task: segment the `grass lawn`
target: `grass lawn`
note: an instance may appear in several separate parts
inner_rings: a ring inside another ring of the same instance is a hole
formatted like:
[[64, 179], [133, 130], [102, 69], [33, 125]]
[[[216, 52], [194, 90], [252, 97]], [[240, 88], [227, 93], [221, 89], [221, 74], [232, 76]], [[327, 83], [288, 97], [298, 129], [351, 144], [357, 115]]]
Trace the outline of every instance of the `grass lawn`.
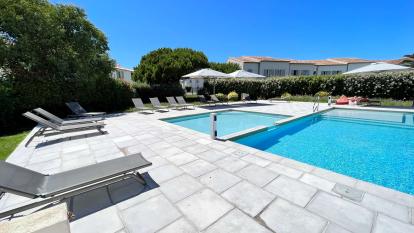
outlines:
[[22, 140], [27, 136], [30, 131], [23, 131], [25, 132], [16, 133], [18, 134], [0, 136], [0, 160], [5, 160], [13, 151]]

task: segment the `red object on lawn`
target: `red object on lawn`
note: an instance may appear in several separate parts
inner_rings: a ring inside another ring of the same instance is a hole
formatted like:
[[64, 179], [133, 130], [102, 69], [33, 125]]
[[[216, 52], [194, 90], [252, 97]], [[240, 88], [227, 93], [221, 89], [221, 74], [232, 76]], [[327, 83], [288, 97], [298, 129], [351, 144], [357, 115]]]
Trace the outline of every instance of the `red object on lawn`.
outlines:
[[336, 104], [341, 105], [345, 105], [349, 104], [349, 101], [347, 97], [343, 95], [344, 96], [341, 96], [337, 101], [336, 99]]

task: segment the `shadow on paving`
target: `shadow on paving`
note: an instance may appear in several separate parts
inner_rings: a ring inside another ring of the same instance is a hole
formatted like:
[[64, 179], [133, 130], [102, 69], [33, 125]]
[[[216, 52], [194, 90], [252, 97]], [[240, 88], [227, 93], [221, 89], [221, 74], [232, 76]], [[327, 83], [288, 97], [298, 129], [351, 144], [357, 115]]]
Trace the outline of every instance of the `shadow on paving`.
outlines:
[[67, 201], [68, 209], [70, 212], [74, 214], [74, 218], [70, 221], [75, 221], [79, 219], [116, 204], [139, 195], [160, 186], [152, 179], [148, 173], [143, 173], [142, 175], [147, 183], [145, 186], [136, 181], [135, 179], [131, 178], [97, 189], [75, 196], [71, 198]]
[[[99, 132], [99, 131], [97, 132], [82, 134], [71, 136], [55, 139], [49, 141], [38, 143], [35, 148], [37, 149], [40, 148], [51, 145], [59, 143], [66, 141], [71, 141], [75, 140], [88, 138], [91, 137], [104, 135], [109, 133], [106, 131], [102, 130], [103, 133]], [[53, 136], [63, 134], [61, 133], [49, 133], [51, 134], [44, 135], [44, 137]]]
[[242, 103], [240, 104], [223, 104], [215, 105], [207, 106], [209, 105], [198, 106], [196, 107], [208, 110], [216, 110], [234, 108], [240, 108], [253, 107], [268, 106], [273, 104], [257, 103]]

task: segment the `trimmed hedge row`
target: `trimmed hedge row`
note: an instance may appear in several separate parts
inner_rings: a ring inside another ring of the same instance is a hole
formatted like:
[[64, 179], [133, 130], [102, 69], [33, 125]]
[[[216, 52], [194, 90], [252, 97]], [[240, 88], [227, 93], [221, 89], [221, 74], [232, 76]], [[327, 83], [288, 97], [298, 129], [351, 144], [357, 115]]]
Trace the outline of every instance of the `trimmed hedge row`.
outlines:
[[33, 109], [37, 107], [41, 107], [59, 116], [64, 117], [70, 113], [64, 102], [77, 101], [89, 111], [101, 111], [112, 112], [126, 109], [132, 105], [131, 99], [134, 95], [134, 91], [131, 85], [125, 82], [107, 77], [82, 79], [34, 78], [22, 78], [11, 80], [0, 79], [0, 134], [11, 131], [33, 126], [33, 122], [22, 117], [22, 113]]
[[[216, 93], [228, 93], [232, 91], [239, 93], [249, 93], [252, 97], [259, 98], [268, 98], [275, 97], [287, 92], [293, 95], [313, 95], [320, 91], [326, 91], [334, 95], [361, 96], [383, 98], [390, 98], [398, 100], [406, 99], [410, 99], [414, 97], [414, 72], [395, 72], [393, 73], [363, 74], [347, 75], [317, 76], [284, 77], [280, 78], [273, 78], [262, 80], [220, 79], [216, 81]], [[209, 93], [213, 93], [213, 83], [208, 80], [205, 84], [205, 90]]]

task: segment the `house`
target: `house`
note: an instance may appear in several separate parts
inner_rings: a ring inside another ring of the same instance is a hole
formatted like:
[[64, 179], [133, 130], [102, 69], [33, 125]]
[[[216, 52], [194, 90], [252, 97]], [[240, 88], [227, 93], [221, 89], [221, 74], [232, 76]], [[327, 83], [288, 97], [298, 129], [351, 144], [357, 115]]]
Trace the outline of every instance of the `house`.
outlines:
[[331, 58], [323, 60], [302, 60], [284, 59], [268, 57], [254, 56], [243, 56], [239, 57], [229, 58], [227, 62], [239, 64], [238, 65], [243, 69], [247, 71], [263, 75], [268, 77], [281, 76], [326, 75], [338, 74], [353, 70], [370, 64], [377, 61], [357, 58]]
[[133, 71], [134, 70], [123, 67], [118, 64], [117, 64], [114, 71], [112, 71], [111, 76], [112, 78], [117, 79], [126, 80], [124, 81], [132, 82], [132, 73]]

